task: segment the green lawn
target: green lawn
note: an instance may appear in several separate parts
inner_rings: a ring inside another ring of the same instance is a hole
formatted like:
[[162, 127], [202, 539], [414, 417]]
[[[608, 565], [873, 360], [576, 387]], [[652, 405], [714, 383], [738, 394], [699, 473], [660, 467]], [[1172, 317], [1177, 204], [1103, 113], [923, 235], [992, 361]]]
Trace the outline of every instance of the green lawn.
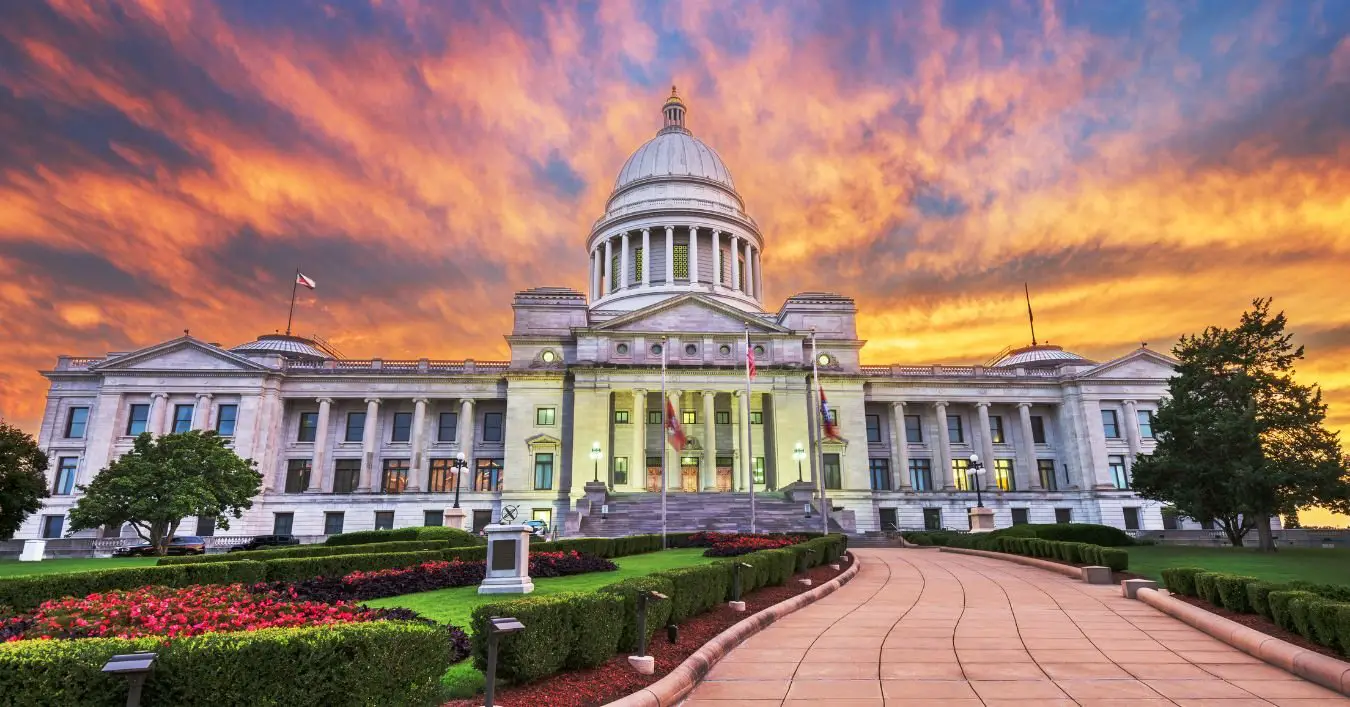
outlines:
[[[596, 572], [566, 577], [535, 579], [535, 591], [530, 596], [546, 595], [575, 591], [586, 592], [628, 578], [673, 568], [708, 563], [720, 558], [703, 558], [704, 548], [688, 548], [649, 553], [614, 559], [620, 570], [608, 572]], [[467, 631], [473, 609], [484, 603], [514, 598], [514, 595], [479, 595], [475, 585], [404, 595], [366, 602], [367, 606], [380, 608], [399, 607], [411, 609], [424, 616], [440, 622], [459, 626]]]
[[20, 562], [16, 560], [0, 560], [0, 577], [23, 575], [50, 574], [129, 567], [149, 566], [155, 564], [158, 558], [70, 558], [68, 559], [49, 559], [38, 562]]
[[1261, 553], [1247, 548], [1195, 547], [1157, 545], [1129, 547], [1129, 571], [1161, 582], [1161, 570], [1172, 567], [1201, 567], [1208, 570], [1256, 577], [1278, 582], [1300, 580], [1312, 582], [1350, 585], [1350, 551], [1338, 549], [1300, 548], [1282, 548], [1273, 553]]

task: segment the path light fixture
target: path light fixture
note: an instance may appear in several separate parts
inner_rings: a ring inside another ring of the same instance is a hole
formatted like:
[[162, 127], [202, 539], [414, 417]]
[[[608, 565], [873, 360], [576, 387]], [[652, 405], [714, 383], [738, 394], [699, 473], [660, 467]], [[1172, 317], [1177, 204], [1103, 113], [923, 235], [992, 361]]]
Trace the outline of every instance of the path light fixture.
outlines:
[[459, 452], [451, 463], [451, 466], [455, 471], [456, 484], [453, 508], [460, 508], [460, 498], [461, 476], [469, 469], [469, 464], [464, 452]]
[[983, 508], [981, 485], [981, 476], [986, 469], [978, 454], [971, 454], [969, 458], [969, 474], [968, 478], [975, 487], [977, 494], [977, 507]]
[[804, 483], [802, 467], [802, 463], [806, 456], [806, 452], [802, 443], [799, 441], [794, 445], [793, 456], [797, 463], [799, 474], [799, 483]]
[[103, 673], [122, 675], [127, 676], [129, 685], [128, 694], [126, 703], [127, 707], [138, 707], [141, 702], [142, 688], [157, 659], [157, 653], [151, 652], [139, 652], [130, 654], [114, 655], [106, 662], [102, 669]]
[[734, 562], [732, 570], [732, 599], [729, 603], [730, 608], [734, 611], [741, 612], [745, 611], [746, 606], [741, 597], [742, 591], [742, 570], [752, 568], [752, 565], [742, 562]]
[[593, 461], [594, 470], [593, 481], [598, 483], [598, 461], [602, 458], [603, 454], [599, 440], [592, 443], [592, 446], [590, 452], [590, 457]]
[[488, 645], [487, 666], [485, 674], [485, 707], [494, 707], [494, 698], [498, 649], [501, 636], [516, 633], [524, 630], [525, 626], [517, 619], [513, 617], [491, 617], [488, 623]]
[[648, 603], [652, 600], [660, 601], [669, 599], [669, 597], [653, 590], [639, 592], [636, 597], [638, 650], [636, 655], [629, 656], [629, 661], [638, 673], [646, 675], [654, 674], [654, 658], [647, 654], [647, 635], [646, 628]]

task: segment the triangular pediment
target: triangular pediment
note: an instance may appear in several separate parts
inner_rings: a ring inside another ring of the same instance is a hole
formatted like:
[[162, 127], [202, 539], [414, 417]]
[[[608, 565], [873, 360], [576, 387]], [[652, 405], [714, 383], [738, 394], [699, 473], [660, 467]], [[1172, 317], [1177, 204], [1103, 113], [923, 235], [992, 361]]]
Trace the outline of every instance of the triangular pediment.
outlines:
[[1147, 348], [1140, 348], [1124, 356], [1104, 363], [1082, 372], [1077, 378], [1082, 379], [1152, 379], [1165, 380], [1175, 375], [1176, 361], [1170, 357]]
[[787, 329], [767, 320], [753, 316], [733, 307], [699, 295], [692, 294], [676, 297], [623, 315], [595, 327], [596, 331], [671, 333], [689, 332], [706, 333], [741, 333], [748, 327], [752, 333], [788, 333]]
[[541, 433], [528, 437], [525, 441], [528, 447], [532, 449], [539, 447], [561, 447], [562, 441], [558, 438], [547, 434]]
[[267, 367], [221, 348], [190, 337], [181, 337], [176, 339], [120, 356], [91, 366], [91, 370], [106, 372], [127, 371], [246, 371], [267, 372]]

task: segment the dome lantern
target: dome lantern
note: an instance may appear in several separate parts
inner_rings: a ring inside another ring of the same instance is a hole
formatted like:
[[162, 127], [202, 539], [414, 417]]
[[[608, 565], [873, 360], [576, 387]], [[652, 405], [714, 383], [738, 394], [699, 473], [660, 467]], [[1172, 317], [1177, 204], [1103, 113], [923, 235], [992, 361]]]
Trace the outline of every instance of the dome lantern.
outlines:
[[662, 108], [664, 119], [664, 126], [662, 132], [673, 131], [688, 132], [685, 123], [686, 106], [679, 96], [675, 85], [672, 85], [671, 96], [667, 99]]

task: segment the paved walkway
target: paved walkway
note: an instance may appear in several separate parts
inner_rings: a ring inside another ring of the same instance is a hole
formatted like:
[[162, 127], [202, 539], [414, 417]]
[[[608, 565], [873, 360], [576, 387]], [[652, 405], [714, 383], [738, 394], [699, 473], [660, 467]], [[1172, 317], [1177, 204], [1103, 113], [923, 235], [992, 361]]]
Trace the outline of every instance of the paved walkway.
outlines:
[[864, 563], [859, 575], [837, 592], [754, 635], [720, 662], [684, 703], [685, 707], [820, 705], [847, 707], [940, 705], [947, 707], [1016, 704], [1024, 706], [1099, 705], [1103, 707], [1279, 705], [1283, 706], [1350, 705], [1350, 700], [1253, 658], [1138, 601], [1123, 599], [1117, 587], [1087, 585], [1053, 573], [997, 560], [927, 550], [867, 549], [855, 551]]

